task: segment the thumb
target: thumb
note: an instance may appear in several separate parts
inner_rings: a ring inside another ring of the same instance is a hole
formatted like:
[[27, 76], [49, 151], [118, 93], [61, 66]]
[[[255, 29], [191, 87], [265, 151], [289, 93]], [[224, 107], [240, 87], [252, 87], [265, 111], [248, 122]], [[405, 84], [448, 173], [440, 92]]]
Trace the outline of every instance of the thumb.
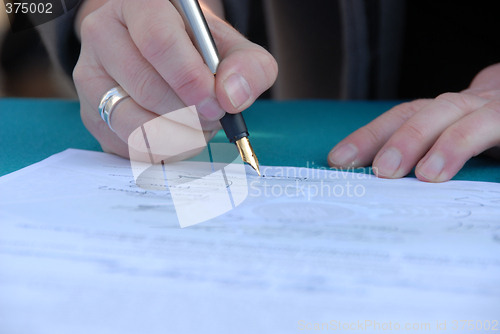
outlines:
[[218, 68], [215, 87], [217, 98], [221, 106], [226, 112], [233, 113], [238, 113], [248, 108], [259, 96], [273, 85], [276, 80], [278, 73], [278, 66], [276, 61], [272, 55], [262, 47], [248, 40], [232, 27], [214, 15], [208, 15], [207, 20], [220, 53], [222, 60]]

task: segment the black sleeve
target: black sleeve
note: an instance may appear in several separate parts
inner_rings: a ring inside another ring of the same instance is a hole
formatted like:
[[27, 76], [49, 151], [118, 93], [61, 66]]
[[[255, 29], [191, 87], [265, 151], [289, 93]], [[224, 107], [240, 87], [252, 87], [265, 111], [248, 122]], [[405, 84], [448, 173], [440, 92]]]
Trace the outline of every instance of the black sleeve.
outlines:
[[246, 36], [248, 34], [250, 21], [250, 2], [253, 0], [223, 0], [224, 5], [226, 20], [241, 33]]
[[74, 23], [80, 4], [84, 1], [74, 0], [65, 0], [67, 7], [69, 2], [74, 2], [73, 8], [66, 13], [64, 19], [57, 22], [56, 29], [56, 36], [57, 58], [61, 61], [61, 66], [65, 73], [71, 76], [79, 57], [81, 47], [80, 42], [76, 35], [74, 28]]
[[74, 29], [74, 23], [79, 7], [84, 0], [64, 0], [66, 7], [65, 9], [66, 13], [51, 21], [40, 25], [36, 27], [44, 43], [52, 61], [69, 76], [72, 77], [73, 70], [78, 60], [81, 46]]

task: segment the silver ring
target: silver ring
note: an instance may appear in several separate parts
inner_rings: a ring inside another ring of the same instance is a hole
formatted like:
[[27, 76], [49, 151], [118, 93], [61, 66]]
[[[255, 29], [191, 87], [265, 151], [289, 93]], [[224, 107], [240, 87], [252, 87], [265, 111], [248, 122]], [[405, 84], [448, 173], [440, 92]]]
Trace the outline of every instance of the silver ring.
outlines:
[[131, 96], [120, 86], [118, 86], [105, 93], [101, 100], [100, 104], [98, 109], [102, 119], [104, 120], [112, 131], [115, 132], [110, 123], [112, 113], [116, 106], [123, 100]]

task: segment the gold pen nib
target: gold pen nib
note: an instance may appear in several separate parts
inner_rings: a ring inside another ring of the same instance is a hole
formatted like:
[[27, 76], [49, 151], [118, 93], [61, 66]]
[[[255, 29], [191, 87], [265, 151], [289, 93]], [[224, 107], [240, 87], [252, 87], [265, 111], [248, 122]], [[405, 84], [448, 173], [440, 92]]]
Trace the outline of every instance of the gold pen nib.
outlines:
[[236, 141], [236, 145], [239, 151], [242, 158], [243, 162], [247, 163], [261, 176], [258, 159], [257, 158], [253, 149], [247, 137], [244, 137]]

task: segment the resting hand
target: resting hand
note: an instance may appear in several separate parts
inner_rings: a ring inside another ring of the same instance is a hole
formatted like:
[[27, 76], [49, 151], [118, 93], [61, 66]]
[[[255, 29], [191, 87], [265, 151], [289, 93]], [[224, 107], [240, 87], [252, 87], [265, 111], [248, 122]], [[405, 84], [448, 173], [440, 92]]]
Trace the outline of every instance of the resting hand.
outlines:
[[340, 142], [330, 153], [328, 159], [331, 167], [355, 167], [366, 166], [373, 162], [374, 172], [381, 178], [400, 178], [406, 175], [416, 166], [415, 174], [419, 180], [430, 182], [443, 182], [453, 178], [469, 159], [487, 150], [494, 155], [500, 147], [500, 63], [485, 69], [478, 74], [468, 89], [459, 93], [445, 93], [434, 99], [418, 100], [396, 106], [365, 126], [356, 131]]
[[[277, 75], [277, 66], [273, 57], [263, 48], [250, 42], [221, 19], [217, 14], [222, 15], [221, 0], [204, 0], [201, 4], [221, 55], [222, 60], [215, 79], [190, 40], [181, 17], [170, 2], [165, 0], [86, 0], [81, 8], [76, 23], [76, 30], [81, 37], [82, 47], [80, 57], [73, 74], [81, 105], [82, 120], [88, 129], [101, 144], [104, 151], [128, 157], [127, 139], [137, 128], [161, 115], [189, 106], [195, 105], [202, 121], [202, 126], [207, 140], [216, 133], [220, 126], [219, 120], [225, 112], [238, 113], [249, 107], [257, 97], [274, 83]], [[156, 133], [166, 145], [180, 145], [189, 141], [192, 130], [189, 123], [183, 124], [182, 120], [170, 120], [166, 119]], [[102, 120], [97, 110], [102, 97], [108, 90], [120, 84], [131, 97], [118, 104], [112, 115], [111, 121], [114, 132]]]

